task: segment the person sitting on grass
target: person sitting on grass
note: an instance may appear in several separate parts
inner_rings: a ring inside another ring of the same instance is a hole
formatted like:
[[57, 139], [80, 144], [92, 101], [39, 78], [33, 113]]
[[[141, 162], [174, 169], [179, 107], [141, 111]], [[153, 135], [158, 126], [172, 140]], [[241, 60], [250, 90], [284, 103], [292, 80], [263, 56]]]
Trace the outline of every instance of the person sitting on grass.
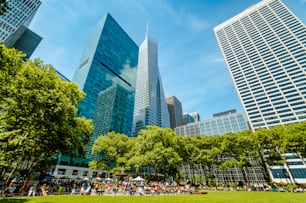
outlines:
[[45, 182], [41, 187], [41, 191], [43, 196], [47, 196], [47, 192], [46, 187], [47, 187]]
[[80, 190], [80, 195], [90, 195], [91, 193], [91, 188], [90, 184], [89, 184], [86, 189], [85, 191], [85, 185], [82, 186]]
[[83, 184], [80, 189], [80, 195], [86, 195], [85, 192], [85, 186]]
[[91, 193], [91, 188], [90, 184], [89, 184], [85, 191], [85, 195], [90, 195]]

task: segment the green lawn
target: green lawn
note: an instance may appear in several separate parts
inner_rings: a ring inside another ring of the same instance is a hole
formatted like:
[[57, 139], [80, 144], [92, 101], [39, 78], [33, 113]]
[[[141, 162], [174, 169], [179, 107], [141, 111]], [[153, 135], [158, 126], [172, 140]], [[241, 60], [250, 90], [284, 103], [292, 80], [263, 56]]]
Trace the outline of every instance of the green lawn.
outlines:
[[219, 192], [210, 192], [209, 190], [208, 194], [202, 195], [180, 195], [152, 196], [114, 196], [116, 197], [108, 196], [71, 196], [65, 195], [61, 196], [33, 197], [18, 197], [0, 198], [0, 203], [154, 203], [187, 203], [185, 202], [200, 203], [206, 202], [211, 203], [306, 203], [306, 193], [293, 193], [285, 192], [287, 193], [263, 192], [236, 192], [238, 191], [227, 192], [223, 191]]

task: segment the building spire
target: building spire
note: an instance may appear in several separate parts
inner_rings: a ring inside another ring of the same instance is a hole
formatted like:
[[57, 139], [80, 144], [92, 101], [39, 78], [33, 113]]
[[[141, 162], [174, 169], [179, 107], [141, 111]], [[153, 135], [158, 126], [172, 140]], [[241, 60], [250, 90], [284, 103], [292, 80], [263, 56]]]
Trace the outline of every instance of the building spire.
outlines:
[[146, 40], [148, 38], [149, 24], [147, 21], [146, 34], [145, 38], [146, 36]]

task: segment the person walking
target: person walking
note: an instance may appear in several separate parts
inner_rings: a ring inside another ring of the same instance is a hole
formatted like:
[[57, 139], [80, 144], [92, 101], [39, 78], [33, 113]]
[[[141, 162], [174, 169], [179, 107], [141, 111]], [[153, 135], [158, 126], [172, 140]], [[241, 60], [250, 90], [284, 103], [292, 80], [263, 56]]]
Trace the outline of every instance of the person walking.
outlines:
[[71, 195], [75, 195], [76, 193], [76, 184], [74, 184], [72, 188]]
[[35, 196], [36, 194], [36, 185], [34, 184], [32, 185], [31, 186], [29, 190], [28, 196], [32, 196], [31, 195]]

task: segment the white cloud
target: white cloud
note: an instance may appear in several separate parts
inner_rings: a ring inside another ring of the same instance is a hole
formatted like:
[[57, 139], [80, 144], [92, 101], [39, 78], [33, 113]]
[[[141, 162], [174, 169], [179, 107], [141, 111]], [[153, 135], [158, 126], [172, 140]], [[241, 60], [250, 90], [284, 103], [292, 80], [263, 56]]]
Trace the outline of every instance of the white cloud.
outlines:
[[206, 61], [202, 61], [204, 64], [208, 62], [215, 63], [221, 63], [225, 64], [224, 58], [222, 56], [216, 54], [212, 55], [208, 55], [202, 58], [204, 59], [201, 59]]
[[[129, 63], [129, 61], [127, 61], [123, 66], [123, 68], [120, 73], [120, 77], [123, 78], [121, 79], [118, 77], [114, 77], [114, 75], [110, 73], [111, 74], [108, 74], [106, 79], [108, 80], [112, 80], [114, 84], [120, 84], [124, 85], [125, 88], [131, 91], [133, 86], [135, 89], [135, 83], [136, 67], [131, 67]], [[125, 82], [122, 82], [122, 79], [123, 79], [131, 85], [132, 86], [128, 86]]]
[[160, 7], [162, 13], [169, 15], [178, 25], [189, 26], [189, 27], [198, 31], [198, 30], [202, 30], [207, 28], [209, 24], [206, 20], [204, 20], [190, 12], [185, 10], [183, 7], [176, 9], [178, 8], [174, 8], [170, 6], [172, 5], [165, 3], [167, 2], [163, 2]]
[[193, 28], [196, 30], [202, 30], [206, 29], [209, 25], [206, 21], [199, 18], [195, 16], [190, 14], [188, 18], [188, 22], [189, 20], [188, 24]]

